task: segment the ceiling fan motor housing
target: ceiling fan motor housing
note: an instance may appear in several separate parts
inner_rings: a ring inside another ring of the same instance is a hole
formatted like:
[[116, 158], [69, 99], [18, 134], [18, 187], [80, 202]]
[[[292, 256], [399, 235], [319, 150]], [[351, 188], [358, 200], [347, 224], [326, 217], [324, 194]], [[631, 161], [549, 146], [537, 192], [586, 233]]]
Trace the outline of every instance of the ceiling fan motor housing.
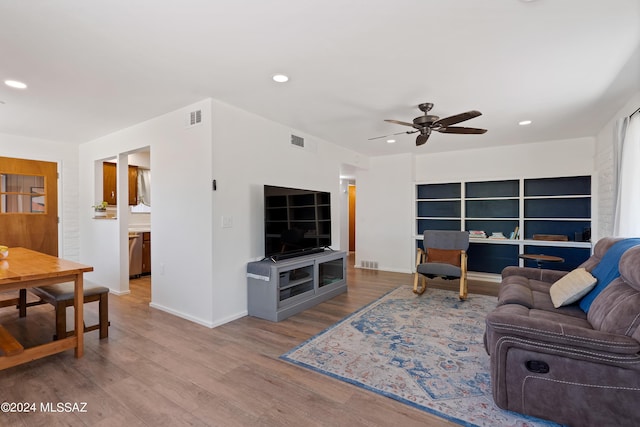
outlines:
[[439, 116], [431, 115], [427, 115], [425, 114], [424, 116], [420, 116], [413, 119], [413, 124], [421, 127], [423, 126], [427, 126], [435, 122], [439, 119]]

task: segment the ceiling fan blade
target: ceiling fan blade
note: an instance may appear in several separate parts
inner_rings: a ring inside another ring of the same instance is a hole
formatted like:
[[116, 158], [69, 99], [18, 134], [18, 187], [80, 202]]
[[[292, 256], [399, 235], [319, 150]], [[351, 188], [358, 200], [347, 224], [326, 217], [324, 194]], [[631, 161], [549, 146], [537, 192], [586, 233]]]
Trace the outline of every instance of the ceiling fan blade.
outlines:
[[468, 111], [460, 114], [448, 117], [438, 120], [433, 125], [441, 125], [442, 127], [446, 127], [450, 125], [458, 123], [480, 116], [482, 113], [473, 109], [472, 111]]
[[430, 135], [430, 133], [425, 133], [427, 134], [421, 134], [417, 136], [416, 141], [416, 146], [420, 146], [426, 143]]
[[395, 120], [390, 119], [386, 119], [383, 121], [387, 122], [401, 125], [413, 127], [414, 125], [411, 123]]
[[418, 132], [418, 130], [416, 130], [412, 131], [400, 132], [396, 133], [382, 136], [370, 138], [367, 140], [373, 140], [377, 139], [386, 138], [392, 136], [403, 134], [410, 134]]
[[487, 130], [478, 128], [461, 127], [452, 127], [446, 127], [435, 130], [442, 133], [461, 134], [483, 134], [487, 132]]

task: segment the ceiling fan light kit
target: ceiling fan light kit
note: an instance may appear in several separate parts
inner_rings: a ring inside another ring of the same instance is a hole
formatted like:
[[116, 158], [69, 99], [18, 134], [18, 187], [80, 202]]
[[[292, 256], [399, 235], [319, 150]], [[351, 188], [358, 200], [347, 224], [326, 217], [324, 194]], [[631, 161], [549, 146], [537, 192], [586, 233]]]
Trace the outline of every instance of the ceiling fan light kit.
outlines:
[[441, 133], [462, 134], [483, 134], [488, 131], [485, 129], [455, 126], [450, 126], [480, 116], [482, 113], [476, 110], [469, 111], [452, 116], [440, 119], [439, 116], [428, 114], [435, 104], [431, 103], [421, 103], [418, 107], [424, 114], [421, 116], [414, 118], [412, 123], [390, 119], [386, 119], [385, 122], [412, 127], [417, 130], [403, 132], [372, 138], [370, 140], [387, 137], [404, 133], [408, 134], [420, 132], [416, 139], [416, 145], [419, 146], [426, 143], [433, 130]]

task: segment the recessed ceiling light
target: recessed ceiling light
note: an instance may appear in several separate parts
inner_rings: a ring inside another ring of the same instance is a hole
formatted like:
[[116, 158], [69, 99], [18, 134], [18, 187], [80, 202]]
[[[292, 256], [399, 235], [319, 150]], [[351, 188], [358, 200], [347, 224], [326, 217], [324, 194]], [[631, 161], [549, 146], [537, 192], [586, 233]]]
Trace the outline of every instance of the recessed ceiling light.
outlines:
[[533, 122], [530, 120], [523, 120], [524, 121], [520, 121], [518, 124], [522, 126], [530, 125]]
[[394, 139], [388, 139], [386, 142], [390, 144], [394, 143], [397, 141]]
[[283, 74], [277, 74], [272, 77], [275, 82], [282, 83], [287, 82], [289, 79], [289, 77]]
[[24, 83], [19, 81], [11, 80], [5, 80], [4, 82], [7, 86], [18, 89], [26, 89], [27, 87], [28, 86]]

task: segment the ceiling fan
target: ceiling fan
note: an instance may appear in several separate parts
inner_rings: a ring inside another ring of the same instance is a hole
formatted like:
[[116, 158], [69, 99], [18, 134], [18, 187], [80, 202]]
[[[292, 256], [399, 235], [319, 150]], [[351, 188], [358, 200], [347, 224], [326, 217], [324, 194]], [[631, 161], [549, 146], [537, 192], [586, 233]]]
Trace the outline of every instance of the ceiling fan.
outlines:
[[420, 132], [416, 139], [416, 147], [426, 143], [432, 131], [444, 133], [461, 134], [482, 134], [488, 131], [485, 129], [455, 126], [450, 126], [479, 116], [483, 113], [475, 110], [468, 111], [463, 113], [441, 119], [437, 116], [428, 114], [435, 104], [430, 103], [421, 103], [418, 107], [425, 115], [414, 118], [412, 123], [389, 119], [384, 120], [387, 122], [415, 128], [415, 130], [397, 133], [368, 139], [372, 140], [405, 133], [410, 134]]

